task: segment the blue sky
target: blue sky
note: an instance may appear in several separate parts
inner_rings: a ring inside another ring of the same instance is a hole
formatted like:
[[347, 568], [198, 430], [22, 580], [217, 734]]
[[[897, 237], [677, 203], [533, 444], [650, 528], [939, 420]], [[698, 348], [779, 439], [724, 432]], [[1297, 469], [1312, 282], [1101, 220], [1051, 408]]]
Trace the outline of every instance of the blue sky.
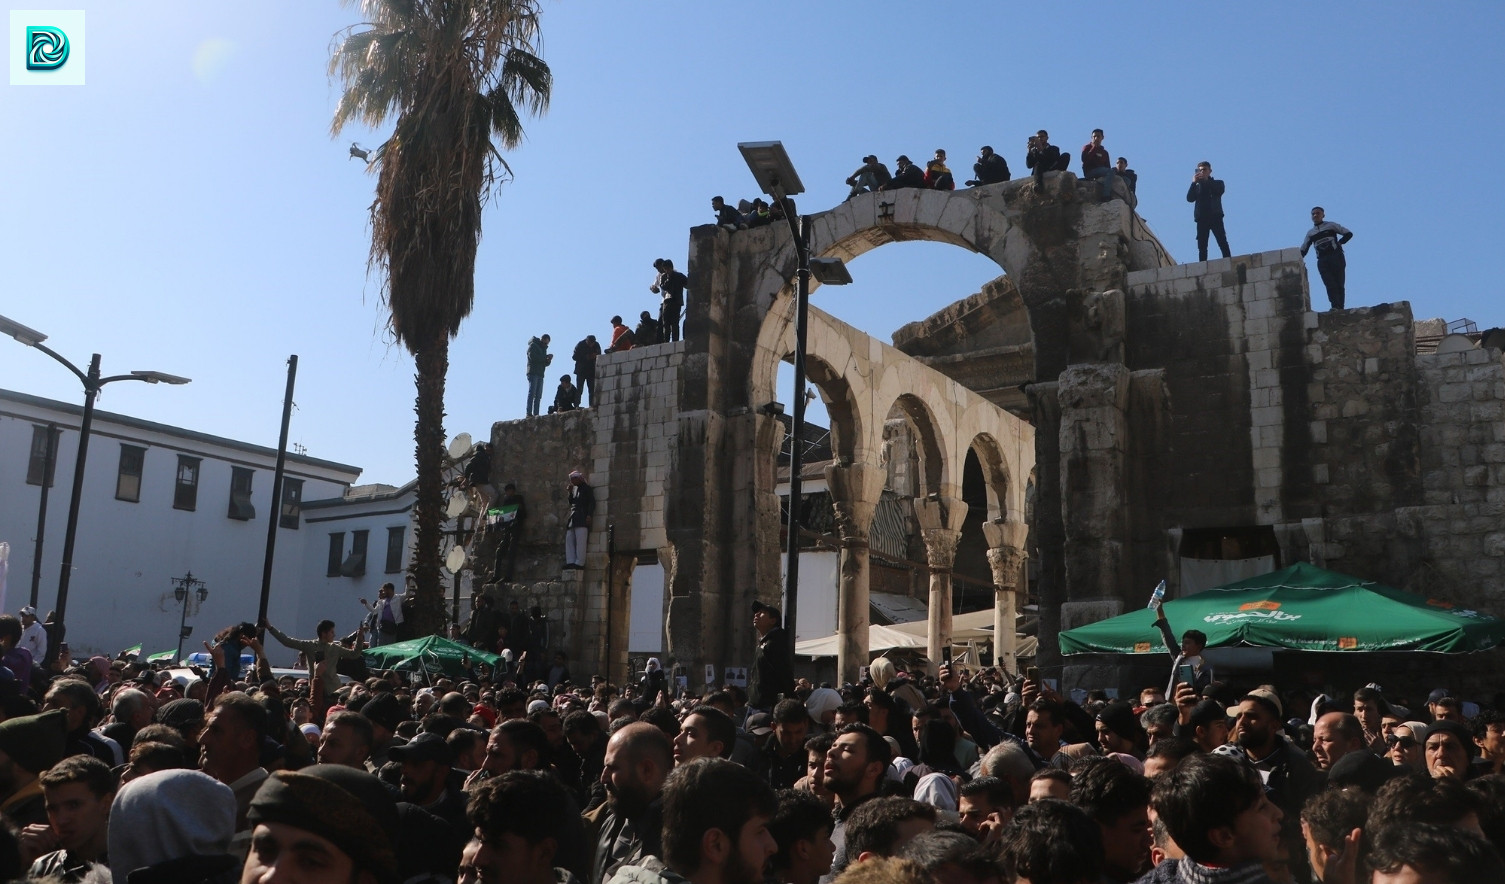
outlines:
[[[1235, 254], [1299, 245], [1314, 203], [1357, 234], [1349, 249], [1349, 306], [1410, 299], [1417, 315], [1503, 324], [1487, 259], [1500, 249], [1491, 221], [1503, 203], [1499, 154], [1505, 5], [1493, 3], [1250, 4], [1132, 3], [1086, 15], [1077, 7], [985, 3], [543, 2], [544, 54], [557, 78], [551, 111], [528, 124], [528, 143], [508, 157], [517, 178], [501, 189], [485, 214], [474, 311], [451, 348], [447, 431], [487, 435], [492, 422], [524, 413], [524, 345], [531, 335], [550, 332], [561, 368], [578, 338], [609, 332], [608, 317], [652, 308], [652, 259], [684, 261], [689, 227], [710, 221], [709, 196], [752, 197], [756, 190], [735, 146], [738, 141], [782, 139], [808, 187], [800, 207], [811, 212], [837, 204], [861, 155], [924, 157], [944, 146], [962, 179], [979, 145], [993, 145], [1022, 176], [1025, 135], [1040, 127], [1075, 151], [1096, 126], [1139, 173], [1139, 211], [1180, 261], [1196, 257], [1185, 191], [1195, 162], [1207, 158], [1226, 182], [1227, 231]], [[48, 343], [82, 365], [98, 350], [108, 374], [150, 368], [193, 377], [187, 388], [121, 384], [105, 389], [100, 408], [275, 446], [287, 355], [301, 356], [291, 439], [315, 455], [365, 467], [363, 480], [399, 484], [412, 476], [412, 360], [386, 338], [376, 282], [366, 274], [367, 211], [375, 180], [345, 154], [352, 139], [374, 148], [388, 132], [327, 131], [338, 88], [325, 74], [331, 39], [358, 11], [327, 0], [252, 4], [29, 2], [19, 7], [87, 10], [87, 86], [74, 88], [0, 87], [0, 313], [51, 335]], [[989, 261], [951, 246], [903, 243], [853, 261], [854, 286], [819, 291], [817, 305], [881, 338], [971, 292], [999, 272]], [[0, 339], [0, 387], [79, 402], [78, 382], [43, 355]]]

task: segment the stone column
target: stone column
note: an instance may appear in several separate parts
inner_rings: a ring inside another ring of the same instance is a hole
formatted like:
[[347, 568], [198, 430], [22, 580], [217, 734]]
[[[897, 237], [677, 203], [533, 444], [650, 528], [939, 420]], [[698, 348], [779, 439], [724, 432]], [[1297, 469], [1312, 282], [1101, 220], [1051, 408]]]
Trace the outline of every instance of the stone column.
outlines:
[[983, 524], [983, 529], [989, 547], [988, 556], [995, 588], [994, 631], [994, 664], [1011, 673], [1017, 673], [1017, 593], [1021, 585], [1028, 525], [1015, 521], [998, 521]]
[[860, 668], [867, 665], [869, 656], [869, 532], [886, 471], [880, 466], [858, 463], [826, 465], [825, 472], [834, 507], [835, 522], [841, 543], [838, 590], [837, 630], [838, 634], [837, 683], [857, 682]]
[[1064, 519], [1065, 561], [1069, 603], [1062, 608], [1062, 629], [1082, 624], [1071, 620], [1071, 602], [1120, 598], [1127, 575], [1126, 547], [1129, 539], [1129, 510], [1121, 494], [1126, 485], [1128, 433], [1127, 409], [1130, 373], [1124, 365], [1113, 363], [1071, 365], [1060, 375], [1058, 393], [1061, 412], [1059, 431], [1061, 498], [1071, 502]]
[[920, 526], [930, 572], [927, 641], [927, 653], [934, 671], [939, 667], [952, 643], [952, 570], [961, 529], [969, 506], [958, 498], [933, 496], [915, 500], [915, 515]]

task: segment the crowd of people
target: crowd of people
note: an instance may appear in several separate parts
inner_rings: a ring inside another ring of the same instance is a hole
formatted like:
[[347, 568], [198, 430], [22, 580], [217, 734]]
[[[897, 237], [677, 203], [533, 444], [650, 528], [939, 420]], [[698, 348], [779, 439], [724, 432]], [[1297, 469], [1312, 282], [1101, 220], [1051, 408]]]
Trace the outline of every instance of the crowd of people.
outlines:
[[[815, 685], [791, 675], [778, 608], [754, 604], [759, 651], [748, 683], [695, 690], [653, 661], [626, 685], [596, 675], [576, 683], [563, 664], [423, 673], [351, 670], [327, 620], [315, 641], [296, 640], [265, 624], [231, 626], [209, 647], [213, 668], [180, 678], [135, 659], [33, 662], [17, 617], [0, 616], [0, 881], [116, 882], [522, 882], [526, 884], [1006, 884], [1100, 884], [1104, 882], [1467, 882], [1505, 880], [1505, 716], [1497, 696], [1483, 709], [1440, 688], [1413, 706], [1371, 683], [1342, 698], [1220, 682], [1202, 655], [1206, 637], [1161, 625], [1176, 656], [1170, 687], [1149, 686], [1130, 701], [1093, 690], [1076, 701], [1057, 693], [1030, 667], [1022, 675], [943, 664], [935, 676], [901, 670], [889, 658], [874, 659], [859, 684]], [[307, 675], [272, 678], [260, 632], [303, 652]]]
[[[655, 276], [649, 287], [650, 292], [659, 297], [657, 311], [641, 310], [635, 328], [629, 327], [620, 314], [610, 317], [611, 332], [605, 349], [594, 334], [588, 334], [576, 344], [571, 354], [574, 372], [561, 375], [552, 400], [545, 413], [552, 414], [591, 406], [595, 395], [596, 359], [605, 353], [611, 353], [680, 340], [682, 315], [689, 281], [683, 272], [676, 270], [671, 259], [659, 258], [653, 262]], [[526, 375], [528, 382], [526, 413], [530, 418], [541, 413], [545, 377], [554, 355], [548, 351], [551, 335], [543, 334], [529, 338], [526, 350]]]

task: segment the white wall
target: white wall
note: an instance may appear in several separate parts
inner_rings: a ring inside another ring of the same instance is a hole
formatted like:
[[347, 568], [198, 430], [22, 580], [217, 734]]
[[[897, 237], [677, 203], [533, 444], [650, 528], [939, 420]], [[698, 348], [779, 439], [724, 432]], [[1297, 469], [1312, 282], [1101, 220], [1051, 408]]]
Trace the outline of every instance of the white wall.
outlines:
[[[172, 428], [115, 421], [108, 413], [96, 412], [82, 493], [67, 616], [67, 639], [75, 656], [96, 652], [112, 655], [139, 642], [146, 653], [176, 649], [180, 609], [169, 579], [191, 573], [206, 583], [210, 594], [203, 606], [191, 601], [188, 623], [195, 628], [184, 652], [228, 623], [256, 618], [268, 520], [277, 513], [270, 496], [276, 452]], [[0, 394], [0, 539], [12, 544], [7, 608], [12, 613], [28, 602], [41, 486], [25, 484], [34, 426], [55, 419], [61, 429], [54, 482], [50, 489], [38, 605], [42, 614], [54, 607], [78, 440], [78, 408], [50, 407], [46, 400]], [[305, 542], [313, 533], [305, 522], [296, 530], [279, 528], [270, 613], [273, 620], [291, 621], [297, 616], [292, 588], [300, 582]], [[358, 469], [289, 455], [287, 476], [304, 480], [303, 501], [340, 496], [359, 473]], [[121, 442], [146, 448], [139, 503], [115, 499]], [[172, 507], [179, 453], [201, 458], [196, 508], [190, 512]], [[227, 517], [232, 466], [253, 468], [252, 495], [255, 517], [245, 522]]]
[[[820, 550], [800, 552], [798, 603], [795, 628], [796, 642], [828, 636], [836, 632], [839, 565], [839, 552]], [[787, 558], [781, 561], [781, 573], [787, 572]]]
[[633, 569], [631, 581], [628, 649], [631, 654], [643, 653], [658, 654], [665, 650], [665, 577], [662, 564], [637, 564]]

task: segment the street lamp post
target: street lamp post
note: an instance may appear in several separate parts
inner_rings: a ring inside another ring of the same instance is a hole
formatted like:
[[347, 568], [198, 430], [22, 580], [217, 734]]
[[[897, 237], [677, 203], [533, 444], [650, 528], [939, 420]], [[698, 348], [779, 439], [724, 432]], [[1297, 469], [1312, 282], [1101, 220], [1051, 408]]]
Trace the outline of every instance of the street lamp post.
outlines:
[[101, 377], [100, 369], [101, 355], [93, 353], [87, 373], [79, 369], [67, 359], [43, 344], [48, 336], [0, 315], [0, 334], [9, 335], [19, 342], [45, 353], [70, 370], [84, 385], [85, 397], [65, 535], [55, 612], [58, 637], [63, 634], [80, 502], [95, 400], [100, 389], [108, 383], [127, 380], [178, 385], [190, 383], [190, 379], [155, 371], [134, 371], [129, 374]]
[[779, 203], [790, 228], [798, 258], [795, 322], [794, 387], [792, 399], [788, 520], [786, 552], [784, 628], [787, 633], [791, 667], [794, 661], [798, 601], [800, 508], [802, 489], [803, 452], [801, 448], [807, 399], [805, 395], [809, 292], [812, 273], [821, 284], [841, 285], [850, 283], [852, 279], [840, 258], [810, 258], [810, 220], [807, 215], [797, 218], [787, 197], [805, 192], [802, 183], [780, 141], [739, 143], [738, 148], [762, 191]]
[[[179, 642], [174, 660], [175, 664], [182, 660], [183, 641], [192, 634], [192, 628], [186, 626], [189, 598], [196, 594], [198, 602], [202, 605], [206, 601], [208, 594], [207, 586], [189, 571], [184, 578], [170, 578], [170, 582], [174, 585], [174, 596], [182, 605], [182, 614], [180, 619]], [[231, 652], [238, 654], [238, 648], [232, 648]]]

